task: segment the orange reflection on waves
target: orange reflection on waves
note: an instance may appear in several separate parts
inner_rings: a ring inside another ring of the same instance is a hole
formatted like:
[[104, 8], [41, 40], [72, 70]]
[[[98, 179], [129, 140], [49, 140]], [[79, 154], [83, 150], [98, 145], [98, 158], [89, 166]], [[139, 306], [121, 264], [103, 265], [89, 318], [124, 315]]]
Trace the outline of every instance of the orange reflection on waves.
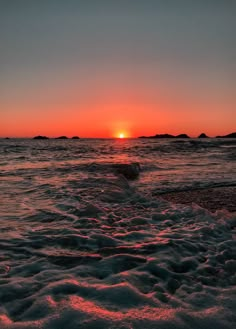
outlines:
[[[152, 321], [169, 320], [175, 316], [177, 310], [171, 309], [166, 309], [155, 307], [157, 308], [147, 306], [143, 307], [132, 308], [126, 311], [123, 310], [111, 311], [100, 305], [98, 305], [94, 302], [86, 300], [84, 298], [77, 296], [69, 296], [69, 303], [71, 307], [85, 313], [89, 316], [96, 316], [100, 318], [109, 318], [116, 321], [133, 320], [137, 321], [138, 320], [150, 320]], [[104, 300], [106, 300], [106, 291], [104, 291]], [[118, 285], [126, 285], [128, 284], [122, 283]], [[99, 290], [103, 287], [95, 287]], [[107, 286], [104, 285], [104, 289], [106, 290]]]

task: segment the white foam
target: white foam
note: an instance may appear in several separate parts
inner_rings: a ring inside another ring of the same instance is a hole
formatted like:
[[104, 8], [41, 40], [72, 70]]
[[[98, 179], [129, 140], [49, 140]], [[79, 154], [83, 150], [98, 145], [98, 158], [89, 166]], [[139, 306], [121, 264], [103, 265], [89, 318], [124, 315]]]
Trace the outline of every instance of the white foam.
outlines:
[[[150, 190], [138, 190], [139, 183], [130, 183], [122, 177], [107, 172], [109, 166], [105, 166], [106, 172], [98, 171], [93, 165], [86, 177], [77, 172], [77, 167], [61, 167], [58, 175], [58, 168], [39, 172], [35, 171], [23, 172], [24, 184], [20, 181], [16, 183], [16, 197], [7, 195], [10, 207], [21, 199], [21, 206], [9, 213], [7, 218], [0, 219], [0, 329], [40, 328], [45, 329], [109, 328], [124, 329], [188, 329], [234, 329], [236, 321], [234, 311], [236, 307], [236, 252], [235, 231], [236, 215], [225, 211], [219, 211], [214, 214], [196, 205], [188, 206], [175, 205], [152, 196]], [[2, 214], [6, 215], [6, 204]]]

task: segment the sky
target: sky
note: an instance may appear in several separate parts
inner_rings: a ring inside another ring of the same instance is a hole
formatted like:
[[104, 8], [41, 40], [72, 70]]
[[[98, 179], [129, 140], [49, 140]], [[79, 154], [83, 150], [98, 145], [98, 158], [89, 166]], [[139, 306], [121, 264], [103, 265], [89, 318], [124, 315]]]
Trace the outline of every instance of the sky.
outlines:
[[186, 133], [194, 137], [203, 132], [211, 136], [230, 133], [236, 130], [236, 71], [235, 67], [236, 59], [236, 0], [230, 0], [0, 0], [0, 137], [30, 137], [40, 134], [52, 137], [61, 135], [87, 137], [115, 137], [122, 133], [127, 137], [165, 133], [177, 134]]

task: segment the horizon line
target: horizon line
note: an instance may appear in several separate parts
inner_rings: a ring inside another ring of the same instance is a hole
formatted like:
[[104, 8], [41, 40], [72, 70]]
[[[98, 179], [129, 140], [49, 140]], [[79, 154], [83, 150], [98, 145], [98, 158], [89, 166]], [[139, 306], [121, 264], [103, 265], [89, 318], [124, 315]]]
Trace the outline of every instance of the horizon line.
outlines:
[[[236, 132], [230, 132], [232, 133], [228, 133], [225, 135], [220, 135], [210, 136], [204, 133], [199, 134], [194, 136], [183, 133], [175, 135], [174, 135], [167, 133], [160, 133], [153, 135], [141, 135], [132, 137], [132, 136], [121, 138], [115, 136], [111, 137], [86, 137], [75, 135], [71, 135], [71, 137], [64, 135], [50, 136], [44, 135], [24, 136], [9, 136], [11, 135], [5, 136], [0, 136], [0, 139], [34, 139], [34, 138], [39, 136], [46, 137], [46, 139], [60, 139], [60, 137], [66, 137], [61, 139], [65, 140], [66, 139], [73, 139], [73, 137], [77, 137], [75, 139], [124, 139], [139, 139], [143, 137], [144, 138], [151, 138], [157, 136], [167, 135], [174, 136], [171, 138], [180, 138], [179, 135], [184, 135], [189, 136], [184, 138], [200, 138], [198, 137], [202, 134], [204, 134], [208, 137], [205, 138], [215, 138], [218, 136], [227, 136], [232, 134], [236, 134]], [[164, 138], [166, 137], [161, 137]]]

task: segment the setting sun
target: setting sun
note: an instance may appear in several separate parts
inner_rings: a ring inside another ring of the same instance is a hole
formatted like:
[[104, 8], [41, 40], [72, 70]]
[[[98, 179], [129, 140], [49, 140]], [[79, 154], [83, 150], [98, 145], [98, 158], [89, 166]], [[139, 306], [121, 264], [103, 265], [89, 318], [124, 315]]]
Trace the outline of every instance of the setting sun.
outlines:
[[120, 137], [121, 139], [125, 137], [124, 133], [120, 133], [119, 135], [119, 139]]

